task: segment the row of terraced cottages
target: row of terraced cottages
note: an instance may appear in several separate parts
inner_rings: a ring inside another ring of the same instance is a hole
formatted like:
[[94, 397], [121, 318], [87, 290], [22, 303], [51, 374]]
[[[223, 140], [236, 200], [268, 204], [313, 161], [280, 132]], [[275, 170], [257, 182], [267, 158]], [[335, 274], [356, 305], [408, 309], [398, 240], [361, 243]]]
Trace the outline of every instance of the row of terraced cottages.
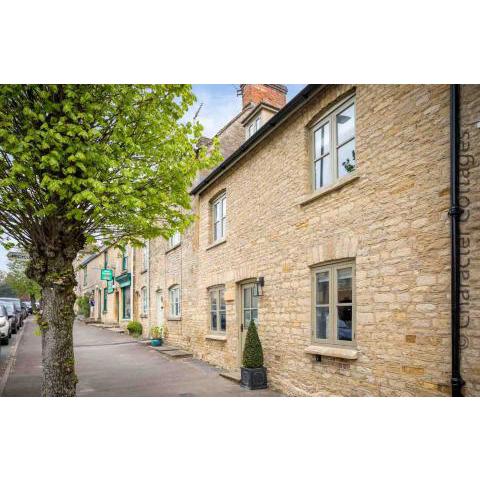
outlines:
[[[94, 300], [91, 315], [102, 322], [121, 325], [133, 318], [141, 322], [146, 336], [153, 325], [167, 325], [168, 342], [193, 352], [194, 356], [227, 370], [239, 369], [248, 322], [256, 321], [264, 351], [270, 386], [289, 395], [450, 395], [452, 391], [472, 395], [480, 394], [480, 274], [479, 255], [480, 227], [479, 212], [480, 86], [469, 85], [457, 88], [446, 85], [308, 85], [287, 104], [285, 86], [276, 84], [241, 85], [243, 109], [217, 134], [225, 160], [211, 171], [202, 174], [192, 189], [192, 208], [198, 220], [185, 232], [166, 241], [161, 238], [148, 242], [143, 249], [105, 250], [80, 260], [78, 294], [89, 293]], [[452, 255], [451, 222], [460, 224], [459, 244], [453, 247], [460, 255]], [[99, 277], [103, 267], [114, 269], [115, 281], [108, 284]], [[458, 164], [459, 196], [452, 191], [455, 157]], [[452, 291], [452, 270], [461, 283]], [[456, 360], [460, 360], [461, 371], [455, 371]]]

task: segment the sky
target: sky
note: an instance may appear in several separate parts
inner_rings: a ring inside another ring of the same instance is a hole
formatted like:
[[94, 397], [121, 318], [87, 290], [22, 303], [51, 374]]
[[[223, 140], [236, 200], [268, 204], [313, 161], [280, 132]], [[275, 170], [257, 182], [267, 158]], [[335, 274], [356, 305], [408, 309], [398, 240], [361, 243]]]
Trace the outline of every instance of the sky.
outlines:
[[[193, 118], [193, 117], [202, 103], [203, 105], [197, 118], [204, 127], [203, 135], [211, 138], [231, 119], [240, 111], [242, 106], [241, 97], [237, 95], [240, 84], [193, 84], [193, 90], [197, 98], [197, 102], [190, 110], [188, 117]], [[291, 100], [305, 85], [301, 84], [287, 84], [287, 101]], [[5, 249], [0, 245], [0, 270], [7, 271], [7, 261]]]

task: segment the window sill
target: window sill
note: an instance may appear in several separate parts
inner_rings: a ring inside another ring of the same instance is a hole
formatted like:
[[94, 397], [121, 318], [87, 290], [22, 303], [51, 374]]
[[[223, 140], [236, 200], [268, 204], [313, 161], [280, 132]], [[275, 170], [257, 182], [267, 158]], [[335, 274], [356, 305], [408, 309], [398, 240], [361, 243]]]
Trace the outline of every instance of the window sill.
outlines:
[[222, 244], [226, 243], [226, 239], [224, 237], [224, 239], [217, 241], [214, 243], [213, 243], [206, 247], [206, 250], [209, 250], [218, 246]]
[[346, 359], [353, 360], [358, 358], [358, 351], [356, 348], [348, 347], [340, 347], [325, 345], [311, 345], [305, 349], [305, 353], [313, 355], [317, 355], [324, 356], [340, 358]]
[[360, 178], [358, 171], [357, 171], [345, 176], [337, 181], [336, 183], [326, 186], [321, 189], [307, 195], [306, 194], [298, 204], [302, 207], [334, 191], [338, 190], [342, 188], [346, 185], [352, 183]]
[[168, 248], [165, 252], [165, 254], [166, 254], [175, 250], [181, 246], [181, 242], [179, 243], [174, 246]]
[[226, 335], [216, 334], [210, 334], [205, 336], [205, 339], [218, 341], [222, 342], [226, 342], [227, 338]]
[[167, 321], [181, 321], [181, 317], [167, 317]]

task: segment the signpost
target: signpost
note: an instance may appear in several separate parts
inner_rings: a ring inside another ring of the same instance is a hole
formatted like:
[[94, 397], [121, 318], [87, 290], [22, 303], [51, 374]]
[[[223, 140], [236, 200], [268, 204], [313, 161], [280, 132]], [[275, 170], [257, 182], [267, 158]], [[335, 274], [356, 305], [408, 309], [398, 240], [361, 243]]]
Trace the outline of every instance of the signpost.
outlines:
[[113, 280], [113, 270], [109, 269], [102, 269], [101, 272], [101, 280], [105, 280], [109, 281]]

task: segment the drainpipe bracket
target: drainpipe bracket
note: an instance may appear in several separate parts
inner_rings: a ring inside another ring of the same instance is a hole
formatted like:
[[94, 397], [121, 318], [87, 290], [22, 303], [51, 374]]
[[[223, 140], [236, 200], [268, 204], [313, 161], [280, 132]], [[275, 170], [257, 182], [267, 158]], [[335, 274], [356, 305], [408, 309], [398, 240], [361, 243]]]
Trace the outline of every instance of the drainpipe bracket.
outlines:
[[457, 205], [453, 206], [448, 210], [448, 215], [451, 217], [459, 217], [463, 214], [464, 210], [464, 209]]

